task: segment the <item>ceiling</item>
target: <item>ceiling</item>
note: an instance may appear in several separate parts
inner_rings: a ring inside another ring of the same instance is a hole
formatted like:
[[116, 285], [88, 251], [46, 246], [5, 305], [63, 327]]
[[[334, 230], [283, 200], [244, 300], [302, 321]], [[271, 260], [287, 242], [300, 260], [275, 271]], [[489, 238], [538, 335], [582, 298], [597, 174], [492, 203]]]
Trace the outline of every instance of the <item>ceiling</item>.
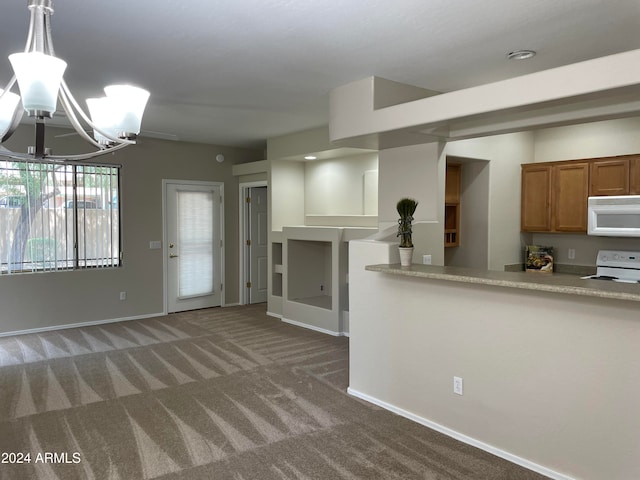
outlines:
[[[640, 2], [636, 0], [421, 0], [347, 0], [333, 5], [325, 0], [223, 0], [213, 1], [173, 0], [111, 0], [103, 2], [82, 0], [55, 0], [52, 21], [53, 41], [57, 56], [69, 62], [65, 79], [77, 99], [101, 95], [102, 86], [126, 81], [147, 88], [152, 93], [143, 122], [143, 135], [186, 141], [263, 149], [268, 138], [328, 124], [328, 94], [331, 89], [368, 76], [377, 76], [442, 92], [452, 91], [616, 53], [640, 48]], [[0, 57], [23, 50], [28, 22], [26, 0], [4, 0], [0, 9]], [[539, 53], [532, 60], [508, 62], [506, 54], [517, 49], [533, 49]], [[0, 61], [0, 84], [5, 84], [12, 74], [8, 60]]]

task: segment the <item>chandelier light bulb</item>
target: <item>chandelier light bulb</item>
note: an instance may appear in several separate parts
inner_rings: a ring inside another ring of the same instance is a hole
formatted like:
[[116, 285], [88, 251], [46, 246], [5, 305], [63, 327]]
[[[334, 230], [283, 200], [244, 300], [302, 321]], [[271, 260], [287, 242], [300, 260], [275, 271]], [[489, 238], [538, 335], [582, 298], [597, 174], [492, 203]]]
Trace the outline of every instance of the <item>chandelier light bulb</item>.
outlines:
[[20, 101], [20, 97], [18, 95], [11, 92], [0, 89], [0, 138], [2, 138], [9, 129], [13, 121], [14, 115]]
[[106, 145], [115, 142], [98, 131], [99, 130], [108, 134], [113, 137], [117, 137], [117, 134], [115, 126], [115, 115], [111, 104], [108, 98], [104, 97], [99, 98], [90, 98], [86, 100], [91, 119], [95, 126], [98, 130], [94, 129], [94, 138], [101, 144]]
[[144, 89], [128, 85], [112, 85], [104, 88], [107, 98], [112, 105], [114, 116], [114, 125], [116, 130], [121, 137], [127, 138], [139, 134], [141, 126], [141, 122], [143, 113], [150, 94]]
[[66, 62], [58, 58], [38, 52], [30, 52], [26, 53], [16, 53], [8, 56], [16, 75], [25, 111], [31, 116], [43, 116], [52, 117], [57, 105], [57, 99], [63, 74], [67, 66]]

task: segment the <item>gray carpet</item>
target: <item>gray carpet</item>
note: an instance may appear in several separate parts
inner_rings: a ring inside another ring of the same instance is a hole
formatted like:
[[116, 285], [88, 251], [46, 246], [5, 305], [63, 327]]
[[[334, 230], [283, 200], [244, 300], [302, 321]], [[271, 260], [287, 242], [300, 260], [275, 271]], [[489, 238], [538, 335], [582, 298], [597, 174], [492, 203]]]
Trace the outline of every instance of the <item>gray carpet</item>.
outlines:
[[0, 479], [94, 480], [183, 479], [373, 479], [494, 480], [543, 479], [541, 476], [347, 395], [348, 375], [348, 339], [331, 337], [282, 323], [266, 315], [264, 305], [208, 309], [149, 319], [19, 336], [0, 338], [0, 452], [30, 453], [30, 463], [0, 463]]

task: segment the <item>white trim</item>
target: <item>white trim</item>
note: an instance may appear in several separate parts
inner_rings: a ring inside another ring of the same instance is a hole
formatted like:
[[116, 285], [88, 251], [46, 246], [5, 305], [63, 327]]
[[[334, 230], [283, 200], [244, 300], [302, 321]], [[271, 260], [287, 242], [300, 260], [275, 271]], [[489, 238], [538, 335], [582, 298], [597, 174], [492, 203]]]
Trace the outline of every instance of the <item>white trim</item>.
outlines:
[[83, 327], [126, 321], [144, 319], [165, 316], [163, 312], [160, 313], [148, 314], [143, 315], [119, 318], [92, 321], [61, 325], [57, 325], [10, 332], [0, 332], [0, 337], [28, 334], [38, 333], [58, 330]]
[[348, 387], [347, 392], [348, 394], [383, 408], [445, 435], [490, 453], [518, 465], [556, 480], [575, 480], [574, 478], [557, 472], [491, 445], [485, 443], [427, 419], [414, 414], [403, 409]]
[[267, 311], [266, 314], [269, 316], [274, 317], [280, 319], [281, 319], [284, 317], [280, 314], [279, 314]]
[[163, 278], [163, 314], [168, 315], [168, 262], [167, 232], [166, 217], [167, 213], [166, 209], [167, 205], [166, 190], [168, 184], [192, 185], [201, 186], [213, 186], [219, 188], [221, 197], [220, 206], [220, 237], [222, 241], [222, 245], [220, 248], [220, 253], [222, 288], [220, 294], [220, 306], [225, 305], [226, 284], [225, 280], [226, 276], [225, 258], [226, 242], [224, 225], [225, 221], [225, 200], [224, 182], [171, 179], [162, 179], [162, 226]]
[[246, 283], [247, 283], [245, 266], [247, 261], [246, 256], [246, 248], [245, 248], [247, 237], [247, 219], [248, 209], [245, 199], [248, 194], [248, 189], [255, 187], [268, 187], [268, 180], [259, 181], [245, 182], [239, 184], [239, 223], [238, 223], [240, 242], [239, 247], [239, 304], [244, 305], [248, 304], [246, 296]]
[[298, 321], [285, 318], [281, 316], [281, 320], [286, 323], [305, 328], [326, 334], [337, 337], [346, 335], [344, 332], [337, 332], [304, 323]]

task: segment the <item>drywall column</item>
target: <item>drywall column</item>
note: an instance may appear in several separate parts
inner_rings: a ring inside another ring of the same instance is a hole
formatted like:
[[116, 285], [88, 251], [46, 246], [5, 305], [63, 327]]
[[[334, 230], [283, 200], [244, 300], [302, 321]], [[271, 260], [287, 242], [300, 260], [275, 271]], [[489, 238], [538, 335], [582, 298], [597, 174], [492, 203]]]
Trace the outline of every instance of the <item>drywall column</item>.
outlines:
[[378, 210], [379, 227], [381, 231], [397, 225], [398, 214], [396, 208], [397, 201], [404, 197], [415, 198], [419, 204], [414, 216], [414, 227], [413, 241], [415, 249], [413, 262], [421, 263], [421, 254], [432, 254], [432, 264], [442, 265], [444, 261], [444, 228], [443, 224], [444, 208], [444, 185], [445, 165], [442, 153], [444, 144], [433, 143], [421, 145], [409, 146], [383, 150], [379, 151]]

